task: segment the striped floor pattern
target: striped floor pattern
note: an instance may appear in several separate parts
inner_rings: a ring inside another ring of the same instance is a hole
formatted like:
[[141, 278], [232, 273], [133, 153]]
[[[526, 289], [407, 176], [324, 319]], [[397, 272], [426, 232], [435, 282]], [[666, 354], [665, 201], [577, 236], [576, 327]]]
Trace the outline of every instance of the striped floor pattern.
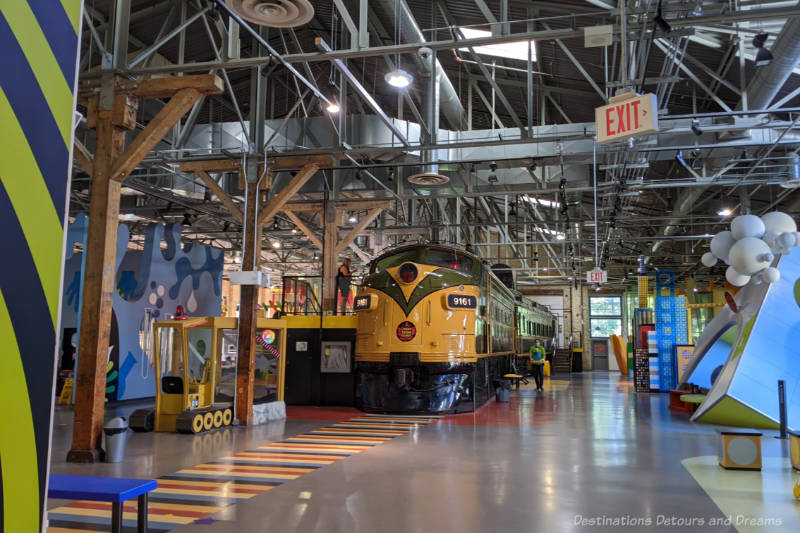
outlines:
[[[148, 512], [149, 530], [153, 532], [169, 531], [183, 525], [200, 521], [226, 507], [247, 499], [327, 465], [341, 460], [436, 421], [441, 417], [433, 416], [398, 416], [364, 414], [364, 415], [259, 447], [188, 468], [158, 478], [158, 489], [151, 493]], [[111, 504], [102, 502], [78, 501], [48, 511], [49, 526], [48, 533], [93, 533], [99, 531], [110, 531]], [[124, 504], [123, 521], [125, 530], [136, 531], [137, 505], [135, 500]]]

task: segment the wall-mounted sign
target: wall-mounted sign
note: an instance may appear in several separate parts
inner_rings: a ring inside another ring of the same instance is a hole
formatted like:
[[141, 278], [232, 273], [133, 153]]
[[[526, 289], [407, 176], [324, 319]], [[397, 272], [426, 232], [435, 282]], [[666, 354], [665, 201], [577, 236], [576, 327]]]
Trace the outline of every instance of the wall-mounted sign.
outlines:
[[587, 283], [607, 283], [607, 271], [598, 269], [594, 269], [587, 272]]
[[657, 97], [651, 93], [638, 96], [634, 93], [629, 93], [610, 98], [610, 105], [595, 108], [596, 128], [597, 143], [608, 143], [636, 136], [646, 135], [658, 131], [658, 116]]
[[295, 351], [300, 352], [306, 352], [308, 349], [308, 343], [305, 341], [296, 341]]

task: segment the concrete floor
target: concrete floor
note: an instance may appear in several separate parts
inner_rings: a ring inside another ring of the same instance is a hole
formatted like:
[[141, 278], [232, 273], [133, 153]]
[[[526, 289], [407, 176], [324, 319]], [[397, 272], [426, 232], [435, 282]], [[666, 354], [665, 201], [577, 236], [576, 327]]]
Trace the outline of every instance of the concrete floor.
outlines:
[[[800, 531], [800, 503], [791, 500], [791, 476], [785, 473], [786, 443], [764, 434], [765, 473], [738, 472], [731, 474], [740, 485], [734, 495], [721, 486], [700, 486], [725, 483], [719, 476], [698, 474], [697, 465], [707, 463], [705, 472], [716, 473], [713, 456], [718, 452], [715, 428], [690, 424], [686, 415], [669, 413], [666, 394], [634, 394], [628, 382], [621, 382], [616, 374], [598, 372], [572, 375], [571, 379], [548, 380], [543, 394], [529, 390], [513, 391], [510, 404], [490, 403], [477, 413], [450, 417], [310, 473], [223, 510], [202, 523], [178, 527], [178, 533], [336, 532], [359, 533], [424, 532], [653, 531]], [[227, 437], [219, 432], [197, 437], [177, 434], [135, 434], [130, 441], [129, 459], [119, 464], [77, 465], [63, 463], [69, 443], [70, 410], [57, 410], [51, 470], [56, 473], [153, 477], [294, 435], [328, 424], [325, 420], [358, 416], [354, 410], [299, 410], [297, 416], [313, 420], [288, 419], [285, 423], [230, 430]], [[782, 487], [774, 488], [771, 498], [779, 498], [782, 508], [772, 507], [760, 493], [773, 469], [782, 473]], [[750, 519], [771, 519], [767, 526], [735, 523]], [[49, 509], [64, 502], [48, 502]]]

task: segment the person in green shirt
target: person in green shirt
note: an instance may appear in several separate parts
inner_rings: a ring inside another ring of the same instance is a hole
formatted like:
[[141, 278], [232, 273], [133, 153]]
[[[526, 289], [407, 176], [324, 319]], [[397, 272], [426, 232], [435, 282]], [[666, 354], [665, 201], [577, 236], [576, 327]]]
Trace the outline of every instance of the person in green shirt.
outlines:
[[538, 339], [534, 341], [534, 345], [530, 349], [530, 353], [532, 365], [533, 375], [536, 385], [536, 391], [543, 391], [543, 373], [546, 354], [545, 348], [541, 344], [541, 343]]

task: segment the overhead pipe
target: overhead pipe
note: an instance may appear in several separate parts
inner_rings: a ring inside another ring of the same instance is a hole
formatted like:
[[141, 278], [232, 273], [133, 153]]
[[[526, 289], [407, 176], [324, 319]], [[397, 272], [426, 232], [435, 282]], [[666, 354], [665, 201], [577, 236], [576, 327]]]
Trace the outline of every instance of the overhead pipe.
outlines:
[[[405, 0], [373, 0], [375, 5], [379, 6], [384, 15], [383, 20], [387, 21], [386, 25], [394, 28], [398, 22], [396, 13], [399, 17], [400, 31], [401, 40], [407, 42], [425, 43], [427, 40], [413, 16]], [[466, 118], [466, 113], [460, 98], [448, 76], [437, 59], [435, 63], [436, 70], [439, 74], [440, 96], [439, 104], [441, 111], [453, 129], [462, 130], [467, 129]]]
[[[767, 108], [791, 74], [800, 59], [800, 17], [793, 17], [788, 19], [771, 48], [773, 60], [770, 65], [756, 69], [756, 73], [747, 88], [748, 106], [752, 109], [758, 109]], [[674, 234], [678, 230], [679, 225], [694, 203], [709, 187], [705, 186], [686, 190], [682, 200], [673, 212], [673, 217], [662, 230], [662, 234], [666, 236]], [[665, 241], [657, 241], [651, 248], [651, 254], [655, 254]], [[741, 109], [742, 101], [736, 109]]]
[[[747, 87], [748, 105], [749, 109], [757, 109], [768, 108], [795, 68], [800, 60], [800, 17], [795, 16], [788, 19], [770, 49], [774, 58], [769, 65], [755, 69], [755, 73]], [[737, 109], [742, 109], [741, 101]]]

